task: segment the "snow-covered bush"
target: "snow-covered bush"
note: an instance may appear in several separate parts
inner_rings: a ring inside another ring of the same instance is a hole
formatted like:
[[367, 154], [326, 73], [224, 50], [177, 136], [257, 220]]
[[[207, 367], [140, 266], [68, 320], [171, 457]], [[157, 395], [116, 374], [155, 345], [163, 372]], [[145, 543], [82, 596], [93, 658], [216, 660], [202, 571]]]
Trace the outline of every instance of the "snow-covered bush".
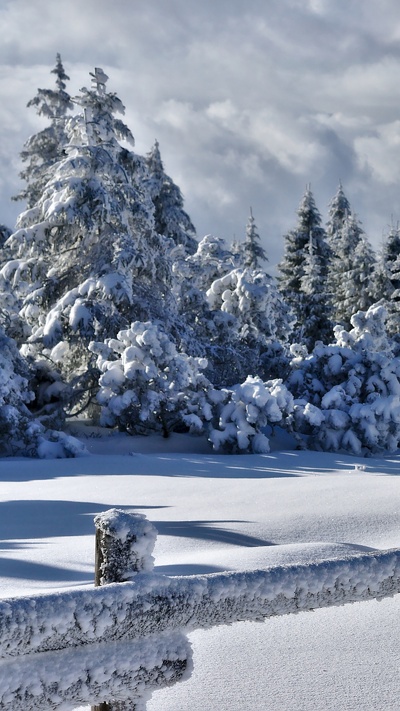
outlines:
[[337, 451], [341, 449], [358, 455], [397, 450], [400, 440], [400, 358], [394, 355], [395, 343], [388, 339], [385, 328], [386, 311], [380, 303], [371, 306], [366, 312], [360, 311], [351, 318], [352, 329], [347, 331], [338, 326], [333, 330], [337, 341], [330, 345], [317, 344], [310, 356], [302, 346], [293, 346], [292, 372], [287, 384], [295, 398], [294, 410], [289, 420], [294, 431], [307, 436], [308, 445], [317, 449]]
[[165, 437], [172, 431], [181, 428], [199, 432], [203, 430], [204, 423], [212, 419], [212, 402], [220, 397], [202, 371], [208, 366], [205, 359], [192, 357], [178, 351], [175, 344], [160, 326], [151, 322], [135, 322], [127, 329], [119, 332], [117, 338], [108, 339], [104, 342], [92, 342], [88, 348], [97, 355], [97, 365], [100, 371], [98, 401], [102, 407], [101, 423], [106, 426], [116, 426], [133, 434], [144, 433], [151, 429], [162, 432]]
[[223, 400], [215, 405], [215, 411], [218, 415], [216, 424], [210, 429], [209, 438], [213, 445], [214, 449], [229, 452], [242, 452], [265, 453], [270, 451], [268, 438], [263, 430], [269, 426], [281, 422], [292, 410], [293, 398], [280, 379], [263, 382], [260, 378], [249, 376], [245, 382], [230, 389], [222, 390]]
[[28, 407], [34, 398], [34, 394], [30, 387], [31, 374], [27, 363], [19, 353], [14, 341], [5, 335], [4, 331], [0, 328], [0, 456], [11, 456], [15, 455], [48, 458], [72, 457], [87, 453], [85, 449], [78, 440], [63, 433], [51, 430], [47, 430], [41, 422], [33, 417]]

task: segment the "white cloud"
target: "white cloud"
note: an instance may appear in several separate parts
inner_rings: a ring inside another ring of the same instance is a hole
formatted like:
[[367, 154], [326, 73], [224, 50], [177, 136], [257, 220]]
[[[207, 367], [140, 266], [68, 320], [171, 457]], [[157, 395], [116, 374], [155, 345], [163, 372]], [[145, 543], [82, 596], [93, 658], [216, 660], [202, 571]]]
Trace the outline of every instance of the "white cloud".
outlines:
[[340, 180], [375, 243], [393, 212], [396, 216], [400, 158], [398, 142], [400, 45], [400, 18], [397, 0], [381, 0], [378, 11], [374, 0], [251, 0], [202, 0], [150, 0], [71, 0], [67, 3], [55, 3], [51, 0], [4, 0], [0, 8], [2, 39], [0, 50], [0, 183], [2, 190], [0, 221], [11, 220], [18, 208], [8, 200], [18, 184], [18, 154], [28, 135], [40, 125], [36, 115], [24, 107], [39, 86], [51, 86], [55, 53], [61, 52], [74, 94], [88, 81], [88, 72], [95, 66], [102, 66], [110, 77], [109, 89], [117, 92], [127, 108], [126, 119], [135, 136], [138, 153], [148, 152], [155, 138], [159, 140], [166, 169], [182, 187], [188, 209], [201, 235], [212, 231], [228, 238], [243, 234], [250, 203], [272, 262], [278, 261], [282, 250], [282, 232], [294, 223], [296, 210], [306, 183], [311, 182], [320, 211], [326, 216], [326, 206]]

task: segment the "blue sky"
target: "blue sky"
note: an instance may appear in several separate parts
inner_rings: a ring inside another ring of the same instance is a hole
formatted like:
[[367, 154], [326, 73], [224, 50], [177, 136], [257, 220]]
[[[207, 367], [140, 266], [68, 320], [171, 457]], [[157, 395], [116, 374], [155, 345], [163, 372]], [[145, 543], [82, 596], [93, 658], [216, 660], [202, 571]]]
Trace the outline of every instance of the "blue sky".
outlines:
[[400, 6], [397, 0], [380, 0], [379, 9], [373, 0], [206, 0], [71, 0], [62, 4], [47, 0], [3, 0], [0, 10], [2, 41], [0, 48], [0, 221], [12, 226], [23, 205], [10, 202], [10, 196], [19, 190], [19, 153], [26, 138], [45, 124], [26, 105], [39, 88], [52, 87], [56, 52], [60, 52], [71, 81], [67, 87], [72, 95], [89, 82], [88, 72], [100, 65], [110, 77], [108, 89], [117, 93], [127, 108], [125, 119], [136, 138], [136, 151], [144, 155], [158, 138], [165, 168], [183, 190], [186, 206], [200, 237], [210, 232], [229, 240], [244, 236], [250, 205], [272, 266], [282, 257], [283, 233], [295, 224], [295, 210], [309, 182], [325, 222], [328, 204], [340, 180], [352, 206], [374, 246], [378, 247], [392, 222], [400, 219]]

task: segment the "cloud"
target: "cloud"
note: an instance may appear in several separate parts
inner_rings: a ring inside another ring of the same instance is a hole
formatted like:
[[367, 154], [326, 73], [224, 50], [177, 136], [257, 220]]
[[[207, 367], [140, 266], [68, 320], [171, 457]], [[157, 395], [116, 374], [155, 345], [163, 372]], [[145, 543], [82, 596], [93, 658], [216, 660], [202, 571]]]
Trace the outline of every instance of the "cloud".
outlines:
[[378, 13], [374, 0], [255, 0], [168, 0], [113, 0], [71, 0], [67, 3], [55, 3], [51, 0], [4, 0], [0, 8], [2, 39], [0, 53], [0, 186], [2, 190], [0, 221], [14, 221], [18, 208], [8, 200], [18, 189], [18, 153], [29, 134], [43, 124], [26, 105], [38, 86], [51, 86], [55, 54], [61, 51], [73, 95], [88, 81], [88, 72], [95, 66], [102, 66], [110, 77], [109, 90], [116, 91], [126, 106], [126, 120], [136, 138], [137, 151], [144, 154], [158, 138], [166, 169], [183, 189], [187, 208], [201, 236], [210, 231], [229, 239], [243, 236], [250, 203], [272, 264], [282, 255], [282, 234], [296, 222], [295, 212], [307, 183], [311, 182], [318, 205], [325, 219], [328, 203], [340, 180], [373, 243], [377, 244], [392, 212], [396, 216], [400, 158], [397, 91], [400, 59], [400, 19], [397, 0], [381, 0]]

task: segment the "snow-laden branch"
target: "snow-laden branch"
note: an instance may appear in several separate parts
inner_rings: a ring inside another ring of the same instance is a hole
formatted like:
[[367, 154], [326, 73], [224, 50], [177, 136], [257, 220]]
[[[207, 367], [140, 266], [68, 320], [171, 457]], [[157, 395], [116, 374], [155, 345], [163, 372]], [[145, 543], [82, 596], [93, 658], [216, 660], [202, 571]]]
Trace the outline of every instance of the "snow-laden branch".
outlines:
[[132, 582], [113, 584], [91, 590], [80, 590], [0, 601], [0, 657], [14, 656], [123, 639], [131, 639], [170, 630], [180, 629], [185, 631], [233, 623], [240, 620], [259, 620], [272, 616], [394, 595], [400, 591], [400, 549], [370, 553], [310, 564], [282, 566], [247, 572], [222, 573], [198, 576], [172, 578], [151, 573], [139, 573]]

